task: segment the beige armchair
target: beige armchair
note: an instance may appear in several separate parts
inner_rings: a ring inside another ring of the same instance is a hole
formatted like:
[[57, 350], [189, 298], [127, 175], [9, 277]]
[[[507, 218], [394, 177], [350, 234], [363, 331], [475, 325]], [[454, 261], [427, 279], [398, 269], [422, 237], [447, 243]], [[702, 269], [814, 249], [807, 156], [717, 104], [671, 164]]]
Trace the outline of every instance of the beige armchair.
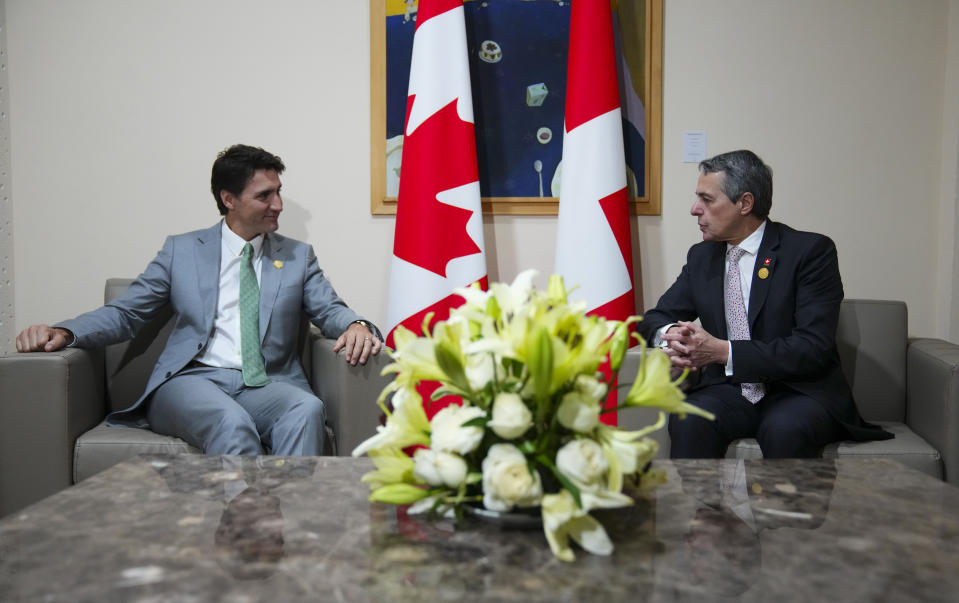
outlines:
[[[11, 354], [0, 358], [0, 516], [6, 515], [139, 453], [199, 453], [196, 449], [179, 439], [136, 428], [106, 426], [103, 419], [110, 411], [128, 407], [140, 396], [172, 326], [172, 310], [164, 310], [131, 341], [93, 350], [70, 348], [52, 353]], [[374, 401], [390, 378], [379, 375], [390, 358], [383, 352], [364, 365], [351, 366], [331, 350], [334, 342], [304, 321], [300, 342], [304, 369], [316, 395], [326, 403], [327, 421], [326, 455], [348, 455], [357, 444], [374, 433], [380, 417]], [[108, 279], [105, 289], [105, 302], [125, 292], [132, 279]]]
[[[959, 345], [937, 339], [908, 337], [906, 304], [898, 301], [851, 299], [842, 302], [837, 333], [837, 344], [844, 373], [851, 386], [860, 413], [868, 421], [880, 424], [896, 436], [891, 440], [864, 442], [845, 441], [829, 445], [821, 452], [824, 458], [876, 457], [890, 458], [942, 480], [959, 485]], [[734, 441], [727, 450], [727, 458], [763, 458], [758, 445], [754, 438]], [[623, 424], [634, 428], [655, 421], [655, 412], [644, 409], [620, 413]], [[638, 352], [631, 350], [621, 372], [621, 377], [635, 376], [639, 361]], [[654, 435], [660, 444], [659, 457], [669, 456], [669, 439], [665, 429]]]

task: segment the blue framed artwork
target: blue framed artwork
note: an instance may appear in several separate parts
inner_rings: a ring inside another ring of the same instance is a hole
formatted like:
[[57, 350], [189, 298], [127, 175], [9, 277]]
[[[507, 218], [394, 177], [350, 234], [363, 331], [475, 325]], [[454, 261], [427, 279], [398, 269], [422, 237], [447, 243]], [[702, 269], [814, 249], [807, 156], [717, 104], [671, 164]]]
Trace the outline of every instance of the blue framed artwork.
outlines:
[[[464, 4], [477, 145], [477, 157], [484, 214], [545, 215], [557, 213], [562, 151], [570, 4], [578, 0], [466, 0]], [[634, 214], [660, 215], [662, 88], [662, 0], [613, 0], [611, 6], [617, 48], [627, 176]], [[371, 0], [371, 211], [374, 215], [395, 213], [402, 152], [409, 73], [417, 5], [417, 0]]]

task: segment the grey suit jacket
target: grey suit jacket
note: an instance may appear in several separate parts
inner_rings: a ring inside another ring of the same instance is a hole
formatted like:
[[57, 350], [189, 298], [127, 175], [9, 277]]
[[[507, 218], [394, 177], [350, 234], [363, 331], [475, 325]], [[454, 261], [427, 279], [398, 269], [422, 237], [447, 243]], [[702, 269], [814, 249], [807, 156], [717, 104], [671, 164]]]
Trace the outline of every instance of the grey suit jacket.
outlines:
[[[157, 387], [178, 373], [204, 349], [211, 337], [217, 304], [221, 245], [221, 222], [210, 228], [168, 237], [159, 253], [123, 295], [100, 308], [55, 325], [70, 330], [76, 337], [74, 345], [84, 348], [99, 347], [130, 339], [169, 302], [174, 312], [174, 326], [148, 382], [145, 392], [130, 408], [113, 413], [107, 419], [112, 423], [147, 427], [142, 404]], [[299, 329], [304, 315], [328, 336], [337, 338], [352, 322], [362, 319], [338, 296], [318, 265], [313, 246], [269, 232], [264, 241], [261, 272], [259, 322], [261, 345], [266, 370], [271, 379], [291, 382], [309, 391], [310, 387], [303, 372], [297, 347]]]

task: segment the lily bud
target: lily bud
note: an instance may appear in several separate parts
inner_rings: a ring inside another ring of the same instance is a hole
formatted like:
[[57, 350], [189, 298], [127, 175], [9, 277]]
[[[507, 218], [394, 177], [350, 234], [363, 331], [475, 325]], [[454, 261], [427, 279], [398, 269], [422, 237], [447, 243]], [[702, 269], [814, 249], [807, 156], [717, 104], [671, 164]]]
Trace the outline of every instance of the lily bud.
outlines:
[[622, 365], [629, 343], [629, 324], [625, 322], [618, 325], [612, 337], [609, 355], [610, 363], [610, 367], [613, 373], [617, 373]]
[[557, 274], [554, 274], [549, 277], [548, 284], [547, 293], [551, 303], [555, 305], [563, 304], [567, 304], [567, 294], [562, 276]]
[[387, 485], [372, 491], [369, 500], [372, 502], [381, 502], [399, 505], [412, 503], [428, 496], [429, 492], [422, 488], [408, 484], [399, 483]]
[[532, 348], [529, 353], [528, 364], [534, 392], [537, 398], [544, 398], [549, 392], [553, 370], [553, 353], [551, 336], [545, 327], [540, 327], [535, 334]]

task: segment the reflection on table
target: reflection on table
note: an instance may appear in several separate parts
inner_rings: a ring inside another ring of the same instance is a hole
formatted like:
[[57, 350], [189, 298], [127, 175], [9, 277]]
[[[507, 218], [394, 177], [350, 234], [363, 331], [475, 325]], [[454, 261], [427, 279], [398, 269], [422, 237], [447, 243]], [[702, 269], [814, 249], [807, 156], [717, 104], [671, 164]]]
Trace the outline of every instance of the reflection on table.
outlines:
[[683, 601], [729, 599], [749, 601], [866, 600], [951, 600], [959, 588], [959, 490], [890, 461], [663, 461], [669, 481], [631, 508], [596, 512], [617, 548], [610, 558], [581, 554], [573, 564], [555, 560], [540, 529], [505, 529], [471, 518], [461, 523], [405, 514], [404, 509], [367, 502], [368, 490], [359, 478], [373, 466], [365, 459], [338, 458], [216, 457], [181, 455], [144, 457], [117, 466], [59, 494], [0, 521], [0, 601], [201, 600], [288, 601], [477, 600], [536, 601], [620, 600]]

